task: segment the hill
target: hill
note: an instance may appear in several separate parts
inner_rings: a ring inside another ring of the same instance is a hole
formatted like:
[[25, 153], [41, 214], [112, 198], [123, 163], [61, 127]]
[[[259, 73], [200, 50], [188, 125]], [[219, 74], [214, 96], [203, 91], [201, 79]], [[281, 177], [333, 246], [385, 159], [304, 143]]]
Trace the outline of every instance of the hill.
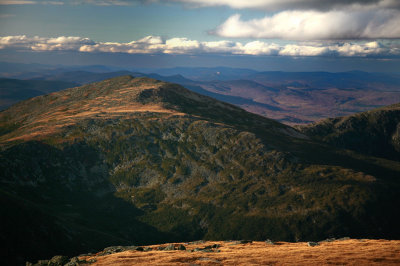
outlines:
[[352, 150], [374, 156], [400, 161], [400, 103], [349, 116], [326, 119], [316, 123], [297, 128], [314, 139], [328, 143], [335, 146]]
[[138, 73], [134, 73], [127, 71], [118, 71], [102, 73], [91, 72], [87, 71], [78, 70], [76, 71], [66, 71], [55, 73], [51, 73], [43, 75], [39, 75], [38, 77], [31, 78], [31, 80], [37, 80], [60, 81], [73, 82], [81, 85], [84, 84], [91, 83], [101, 81], [107, 79], [124, 75], [134, 75]]
[[137, 245], [207, 239], [297, 240], [317, 240], [332, 236], [400, 238], [398, 209], [400, 205], [398, 195], [400, 166], [399, 162], [370, 157], [339, 149], [311, 140], [296, 130], [273, 120], [250, 113], [232, 105], [193, 92], [178, 85], [147, 78], [124, 76], [61, 91], [23, 101], [0, 113], [0, 167], [1, 173], [0, 210], [8, 219], [1, 219], [1, 234], [9, 246], [1, 251], [17, 262], [51, 257], [56, 254], [72, 255], [98, 250], [111, 245]]
[[0, 111], [22, 100], [56, 91], [62, 90], [68, 88], [77, 86], [78, 84], [73, 82], [59, 81], [42, 81], [10, 79], [4, 78], [0, 78]]

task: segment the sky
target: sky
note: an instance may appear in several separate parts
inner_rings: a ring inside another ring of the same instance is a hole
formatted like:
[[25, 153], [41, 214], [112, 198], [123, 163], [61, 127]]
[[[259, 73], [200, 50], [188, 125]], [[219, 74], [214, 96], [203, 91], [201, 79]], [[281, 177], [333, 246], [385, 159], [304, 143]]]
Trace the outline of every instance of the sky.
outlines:
[[300, 71], [330, 71], [355, 70], [400, 72], [400, 0], [394, 0], [68, 0], [0, 0], [0, 61], [27, 63], [82, 64], [97, 64], [132, 67], [217, 66], [244, 67], [265, 70]]

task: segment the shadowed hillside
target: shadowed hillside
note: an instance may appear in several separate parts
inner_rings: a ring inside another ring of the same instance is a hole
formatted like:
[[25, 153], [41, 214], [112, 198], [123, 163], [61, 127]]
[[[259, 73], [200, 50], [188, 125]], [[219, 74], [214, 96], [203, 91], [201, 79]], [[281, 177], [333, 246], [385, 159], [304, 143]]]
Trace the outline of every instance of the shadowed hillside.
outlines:
[[216, 240], [233, 239], [317, 240], [332, 236], [399, 238], [398, 198], [400, 163], [361, 155], [315, 142], [293, 128], [188, 90], [178, 85], [147, 78], [123, 76], [30, 99], [19, 103], [0, 113], [1, 151], [0, 156], [2, 213], [7, 213], [8, 220], [2, 220], [1, 234], [10, 245], [5, 251], [16, 261], [33, 260], [52, 256], [58, 253], [69, 255], [92, 251], [112, 245], [186, 241], [203, 238]]
[[386, 107], [375, 109], [370, 111], [349, 116], [323, 120], [317, 123], [304, 126], [298, 128], [304, 133], [318, 140], [331, 144], [335, 146], [353, 150], [370, 155], [400, 161], [400, 104], [395, 104]]

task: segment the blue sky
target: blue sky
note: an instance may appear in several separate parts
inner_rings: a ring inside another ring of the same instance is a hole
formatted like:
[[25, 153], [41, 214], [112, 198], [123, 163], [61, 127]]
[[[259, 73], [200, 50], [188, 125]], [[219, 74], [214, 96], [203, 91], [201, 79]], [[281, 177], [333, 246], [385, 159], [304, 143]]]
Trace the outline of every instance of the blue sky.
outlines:
[[185, 37], [204, 40], [219, 39], [215, 36], [211, 36], [206, 32], [222, 22], [222, 17], [229, 17], [234, 11], [227, 8], [186, 9], [177, 4], [167, 5], [156, 4], [148, 5], [116, 6], [74, 5], [37, 5], [10, 5], [1, 7], [1, 13], [13, 15], [2, 20], [1, 29], [3, 35], [36, 35], [45, 37], [64, 36], [83, 36], [99, 41], [129, 42], [151, 35], [170, 37]]
[[[122, 53], [134, 58], [153, 57], [173, 58], [177, 55], [189, 58], [202, 57], [203, 66], [207, 66], [207, 57], [211, 67], [217, 62], [224, 64], [223, 58], [229, 58], [228, 66], [242, 65], [251, 65], [251, 60], [258, 63], [264, 58], [267, 63], [275, 62], [285, 71], [283, 62], [304, 60], [305, 68], [312, 66], [309, 70], [318, 70], [317, 57], [321, 63], [321, 67], [329, 61], [333, 70], [347, 67], [344, 62], [360, 62], [359, 66], [350, 63], [352, 69], [363, 69], [367, 63], [369, 69], [374, 69], [374, 63], [387, 71], [398, 71], [400, 52], [400, 1], [394, 0], [328, 0], [163, 0], [82, 0], [56, 1], [0, 0], [0, 61], [25, 61], [29, 63], [36, 61], [49, 61], [51, 57], [63, 61], [62, 55], [67, 53], [69, 57], [81, 57], [80, 64], [91, 64], [104, 59], [102, 64], [115, 63]], [[94, 56], [81, 56], [88, 53], [97, 55], [99, 60], [93, 60]], [[131, 64], [136, 67], [142, 60]], [[272, 65], [265, 65], [265, 69], [270, 69]], [[386, 61], [387, 68], [381, 67]], [[219, 60], [210, 60], [213, 56]]]

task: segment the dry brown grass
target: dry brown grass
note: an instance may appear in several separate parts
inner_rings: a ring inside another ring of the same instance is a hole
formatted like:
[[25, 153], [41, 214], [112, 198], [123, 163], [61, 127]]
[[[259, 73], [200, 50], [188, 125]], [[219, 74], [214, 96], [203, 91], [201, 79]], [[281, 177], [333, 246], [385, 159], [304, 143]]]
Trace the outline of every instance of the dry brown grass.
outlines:
[[[309, 247], [306, 242], [296, 243], [279, 242], [274, 245], [270, 245], [263, 242], [256, 242], [245, 244], [235, 244], [227, 242], [208, 242], [198, 245], [185, 245], [188, 250], [184, 251], [175, 250], [173, 251], [157, 251], [155, 250], [143, 252], [139, 251], [127, 251], [104, 256], [80, 257], [86, 260], [94, 259], [97, 261], [92, 265], [361, 265], [400, 265], [400, 240], [360, 240], [352, 239], [348, 240], [329, 242], [322, 242], [319, 246]], [[200, 248], [214, 244], [220, 244], [219, 252], [189, 252], [195, 248]]]
[[10, 142], [18, 140], [23, 140], [27, 141], [55, 134], [61, 131], [65, 127], [71, 125], [76, 124], [79, 119], [96, 118], [102, 118], [106, 119], [122, 117], [128, 114], [143, 113], [147, 112], [152, 113], [161, 113], [170, 116], [182, 116], [186, 114], [162, 107], [161, 105], [151, 104], [144, 105], [140, 104], [130, 104], [125, 106], [107, 107], [102, 107], [101, 103], [96, 103], [96, 107], [84, 106], [77, 109], [70, 108], [74, 111], [66, 111], [58, 109], [50, 111], [40, 115], [34, 120], [21, 127], [19, 136], [13, 137], [8, 137], [6, 134], [5, 142]]
[[156, 83], [150, 82], [149, 84], [145, 83], [140, 83], [139, 85], [131, 87], [120, 87], [107, 94], [101, 94], [101, 89], [98, 93], [96, 87], [86, 89], [86, 91], [79, 99], [69, 100], [72, 96], [64, 95], [69, 90], [48, 94], [56, 98], [45, 103], [46, 108], [27, 112], [22, 112], [18, 120], [11, 122], [23, 124], [15, 131], [0, 137], [0, 144], [23, 140], [25, 141], [41, 139], [61, 132], [64, 127], [76, 124], [83, 119], [112, 119], [142, 113], [152, 113], [163, 114], [167, 116], [182, 116], [184, 114], [175, 110], [166, 108], [160, 103], [154, 103], [142, 104], [136, 101], [136, 97], [139, 92], [146, 89], [158, 88], [165, 83]]

